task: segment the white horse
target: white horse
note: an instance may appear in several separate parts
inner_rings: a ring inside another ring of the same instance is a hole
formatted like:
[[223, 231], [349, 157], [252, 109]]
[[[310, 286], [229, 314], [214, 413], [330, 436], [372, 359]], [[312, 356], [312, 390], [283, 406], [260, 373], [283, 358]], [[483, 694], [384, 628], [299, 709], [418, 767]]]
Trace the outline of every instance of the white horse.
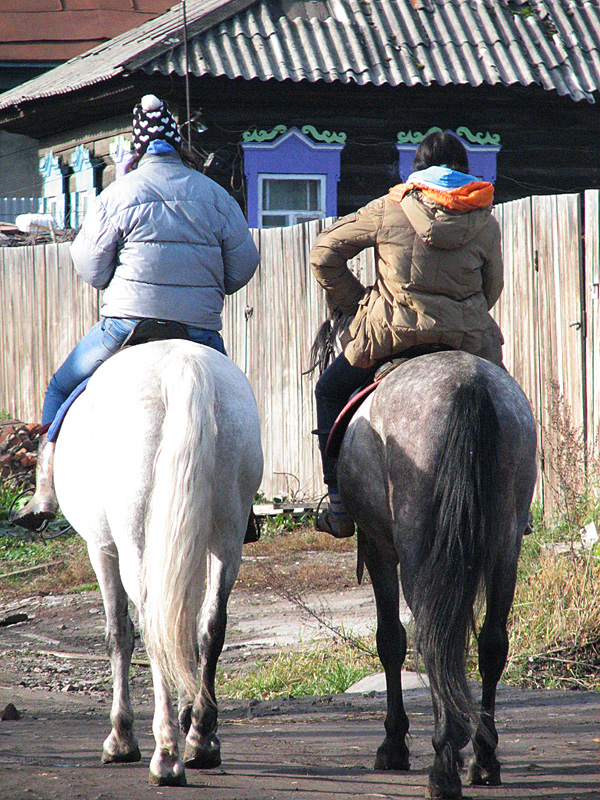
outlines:
[[[106, 640], [113, 676], [112, 730], [104, 743], [102, 760], [106, 763], [140, 761], [141, 755], [134, 735], [128, 676], [135, 632], [128, 610], [128, 597], [135, 605], [152, 669], [155, 698], [153, 729], [156, 745], [150, 766], [150, 783], [162, 785], [185, 785], [185, 766], [196, 768], [213, 767], [220, 763], [214, 676], [225, 637], [227, 602], [241, 563], [242, 546], [253, 499], [261, 481], [263, 464], [258, 416], [253, 392], [245, 376], [230, 359], [205, 346], [179, 339], [144, 344], [123, 350], [100, 367], [68, 413], [58, 439], [55, 457], [55, 488], [64, 515], [85, 540], [100, 587], [106, 612]], [[183, 761], [178, 748], [179, 725], [187, 736]], [[171, 685], [179, 689], [179, 715], [174, 709], [170, 694]]]

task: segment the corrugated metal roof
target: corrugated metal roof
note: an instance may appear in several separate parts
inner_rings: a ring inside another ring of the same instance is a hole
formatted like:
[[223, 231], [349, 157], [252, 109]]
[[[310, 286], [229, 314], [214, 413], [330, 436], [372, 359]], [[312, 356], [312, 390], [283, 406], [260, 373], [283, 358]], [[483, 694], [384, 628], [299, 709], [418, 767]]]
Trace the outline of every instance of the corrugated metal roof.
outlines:
[[[390, 0], [326, 0], [302, 3], [295, 0], [260, 0], [245, 11], [194, 38], [189, 51], [190, 70], [196, 75], [222, 75], [232, 78], [315, 80], [414, 86], [419, 85], [536, 84], [577, 100], [588, 99], [600, 89], [600, 5], [597, 0]], [[184, 62], [182, 47], [144, 63], [144, 70], [183, 74]]]
[[[189, 70], [194, 74], [265, 80], [322, 81], [382, 85], [537, 85], [577, 100], [593, 101], [600, 88], [600, 3], [596, 0], [245, 0], [187, 0]], [[0, 107], [80, 88], [131, 70], [185, 74], [181, 5], [162, 16], [0, 97]]]

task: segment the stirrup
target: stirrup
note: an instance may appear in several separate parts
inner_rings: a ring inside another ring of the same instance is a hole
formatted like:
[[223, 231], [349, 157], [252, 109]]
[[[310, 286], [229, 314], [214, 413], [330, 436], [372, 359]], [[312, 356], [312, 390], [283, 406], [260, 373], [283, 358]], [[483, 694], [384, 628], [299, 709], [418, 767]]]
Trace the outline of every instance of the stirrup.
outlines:
[[31, 493], [31, 490], [27, 490], [16, 497], [13, 501], [8, 511], [8, 521], [35, 533], [43, 533], [47, 528], [49, 523], [56, 518], [58, 508], [56, 503], [50, 501], [40, 502], [36, 503], [33, 509], [28, 508], [33, 498], [26, 505], [21, 508], [16, 508], [18, 502]]
[[355, 532], [355, 526], [353, 521], [350, 516], [346, 513], [342, 515], [335, 515], [328, 506], [324, 511], [320, 512], [318, 507], [315, 519], [315, 530], [325, 532], [338, 539], [352, 537]]

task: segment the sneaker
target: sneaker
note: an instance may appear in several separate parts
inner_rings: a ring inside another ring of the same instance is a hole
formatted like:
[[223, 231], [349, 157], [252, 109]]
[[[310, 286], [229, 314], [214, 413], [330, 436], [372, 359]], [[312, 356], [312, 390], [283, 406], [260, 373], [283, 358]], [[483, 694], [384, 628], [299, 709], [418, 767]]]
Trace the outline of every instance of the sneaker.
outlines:
[[326, 532], [336, 538], [348, 538], [354, 535], [355, 531], [355, 526], [353, 521], [347, 513], [334, 514], [329, 508], [318, 514], [315, 524], [315, 529], [319, 531]]

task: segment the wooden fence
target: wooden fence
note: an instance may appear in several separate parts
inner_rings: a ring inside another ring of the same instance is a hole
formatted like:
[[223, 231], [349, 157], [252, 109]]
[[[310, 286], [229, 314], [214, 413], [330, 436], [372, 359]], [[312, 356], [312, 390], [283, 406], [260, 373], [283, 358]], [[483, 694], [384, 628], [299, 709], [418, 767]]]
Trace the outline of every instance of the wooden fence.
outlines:
[[[533, 197], [498, 206], [495, 211], [502, 228], [506, 287], [494, 313], [505, 335], [505, 363], [529, 396], [539, 425], [540, 451], [544, 469], [537, 491], [541, 497], [551, 499], [553, 471], [546, 469], [549, 455], [559, 449], [561, 432], [556, 427], [556, 394], [562, 396], [561, 408], [569, 408], [573, 424], [596, 451], [600, 417], [600, 240], [600, 192], [593, 190], [581, 195]], [[324, 296], [310, 272], [307, 255], [323, 223], [314, 222], [283, 229], [262, 229], [253, 232], [261, 254], [261, 265], [249, 285], [226, 301], [223, 334], [230, 357], [246, 372], [253, 386], [261, 415], [265, 468], [262, 490], [270, 499], [278, 494], [313, 499], [321, 493], [320, 462], [312, 429], [316, 427], [313, 397], [315, 377], [304, 374], [312, 341], [327, 312]], [[26, 421], [39, 420], [44, 389], [52, 373], [99, 315], [99, 295], [75, 276], [65, 244], [0, 249], [0, 409]], [[353, 266], [363, 283], [373, 282], [373, 252], [362, 253]]]

